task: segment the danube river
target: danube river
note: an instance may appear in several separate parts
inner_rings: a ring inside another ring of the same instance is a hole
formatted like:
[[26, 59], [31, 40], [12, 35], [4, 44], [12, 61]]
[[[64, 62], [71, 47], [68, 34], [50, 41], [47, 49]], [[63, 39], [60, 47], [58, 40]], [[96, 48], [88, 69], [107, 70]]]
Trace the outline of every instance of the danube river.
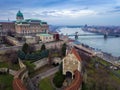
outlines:
[[[103, 38], [105, 37], [101, 35], [98, 35], [94, 36], [79, 36], [78, 41], [96, 49], [98, 49], [104, 52], [106, 52], [112, 54], [114, 56], [118, 56], [116, 57], [120, 56], [120, 37], [109, 37], [106, 39]], [[61, 28], [59, 33], [64, 33], [62, 34], [66, 35], [75, 34], [73, 33], [78, 32], [78, 34], [93, 34], [91, 33], [90, 33], [82, 31], [82, 29], [80, 28]], [[69, 37], [72, 38], [74, 39], [74, 37]]]

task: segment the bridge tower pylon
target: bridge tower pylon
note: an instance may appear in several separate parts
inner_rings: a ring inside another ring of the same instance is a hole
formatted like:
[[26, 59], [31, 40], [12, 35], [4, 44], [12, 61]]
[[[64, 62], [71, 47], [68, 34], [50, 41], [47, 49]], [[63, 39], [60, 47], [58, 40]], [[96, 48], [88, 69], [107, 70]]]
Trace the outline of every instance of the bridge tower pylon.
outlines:
[[105, 40], [108, 36], [108, 32], [105, 32], [104, 35]]
[[79, 39], [78, 38], [78, 32], [75, 32], [75, 40]]

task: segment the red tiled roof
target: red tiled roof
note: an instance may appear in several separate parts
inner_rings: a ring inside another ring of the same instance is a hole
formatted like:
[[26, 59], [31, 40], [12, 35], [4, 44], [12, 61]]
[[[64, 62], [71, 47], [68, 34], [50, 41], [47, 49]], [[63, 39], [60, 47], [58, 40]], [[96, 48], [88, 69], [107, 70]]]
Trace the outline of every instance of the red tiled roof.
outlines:
[[19, 78], [15, 78], [13, 81], [13, 89], [16, 90], [27, 90], [23, 83], [22, 82]]
[[69, 39], [68, 41], [70, 42], [74, 42], [76, 40]]
[[72, 53], [76, 56], [79, 61], [82, 61], [80, 56], [74, 47], [73, 49], [72, 47], [71, 53]]
[[80, 87], [82, 83], [82, 77], [79, 71], [77, 70], [73, 73], [75, 74], [75, 78], [73, 82], [72, 81], [71, 85], [64, 89], [67, 90], [79, 90]]

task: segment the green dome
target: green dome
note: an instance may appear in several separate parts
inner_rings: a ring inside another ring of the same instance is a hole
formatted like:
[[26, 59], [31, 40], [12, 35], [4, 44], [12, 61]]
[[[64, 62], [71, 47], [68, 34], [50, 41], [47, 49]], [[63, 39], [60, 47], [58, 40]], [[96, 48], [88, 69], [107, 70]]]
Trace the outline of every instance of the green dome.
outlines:
[[17, 14], [15, 15], [18, 17], [23, 17], [23, 15], [20, 10], [19, 10]]

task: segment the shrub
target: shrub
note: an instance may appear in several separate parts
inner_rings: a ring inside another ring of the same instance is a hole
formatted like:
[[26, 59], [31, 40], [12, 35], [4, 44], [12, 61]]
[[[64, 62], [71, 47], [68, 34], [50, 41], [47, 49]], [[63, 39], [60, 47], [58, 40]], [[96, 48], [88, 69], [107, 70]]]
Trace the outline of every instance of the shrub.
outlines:
[[41, 47], [41, 51], [42, 51], [46, 50], [46, 47], [44, 43]]
[[[49, 52], [50, 51], [46, 50], [44, 43], [41, 47], [41, 50], [39, 51], [32, 52], [32, 50], [30, 50], [31, 45], [30, 47], [27, 43], [25, 43], [22, 48], [22, 50], [19, 50], [18, 53], [18, 57], [23, 60], [25, 59], [28, 60], [38, 60], [43, 58], [48, 57]], [[31, 49], [32, 49], [32, 48], [31, 47]]]
[[62, 56], [65, 56], [66, 54], [66, 47], [67, 47], [65, 43], [62, 45]]
[[24, 63], [27, 67], [29, 71], [29, 73], [33, 72], [34, 70], [35, 65], [29, 61], [25, 61]]
[[[43, 58], [48, 57], [49, 51], [48, 50], [44, 50], [46, 51], [37, 52], [29, 54], [29, 53], [25, 55], [24, 59], [29, 60], [38, 60]], [[18, 55], [22, 57], [24, 52], [20, 52], [20, 55]]]
[[53, 79], [53, 82], [57, 88], [58, 88], [62, 87], [63, 81], [64, 83], [65, 76], [61, 74], [63, 73], [60, 71], [58, 71], [55, 75]]
[[25, 53], [23, 51], [19, 50], [18, 53], [18, 57], [22, 60], [26, 59], [25, 58]]
[[22, 50], [26, 55], [28, 53], [30, 48], [28, 44], [26, 43], [25, 42], [22, 48]]

